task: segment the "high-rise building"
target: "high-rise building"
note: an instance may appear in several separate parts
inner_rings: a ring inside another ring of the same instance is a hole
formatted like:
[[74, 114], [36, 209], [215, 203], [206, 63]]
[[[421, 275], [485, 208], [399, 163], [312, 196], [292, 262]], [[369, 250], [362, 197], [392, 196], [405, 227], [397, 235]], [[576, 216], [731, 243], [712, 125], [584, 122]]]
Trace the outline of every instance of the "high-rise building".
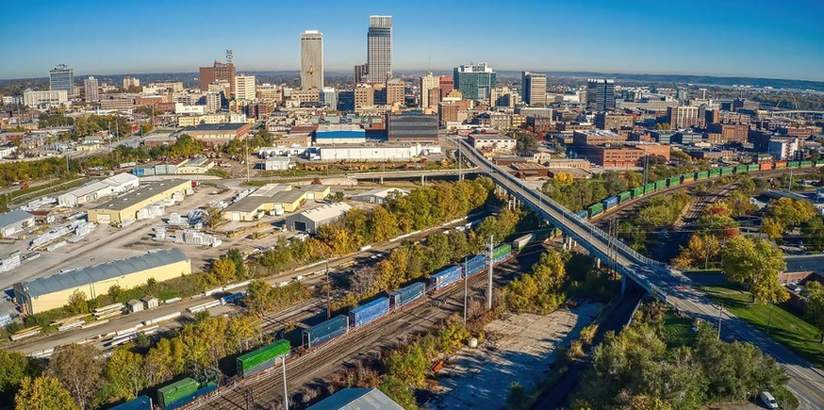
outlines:
[[419, 106], [424, 109], [434, 109], [437, 105], [437, 101], [434, 101], [430, 96], [433, 92], [437, 92], [439, 87], [439, 77], [435, 76], [430, 72], [420, 78], [420, 101]]
[[331, 87], [324, 87], [320, 95], [322, 103], [327, 106], [331, 109], [336, 110], [337, 108], [337, 92], [335, 88]]
[[99, 87], [98, 80], [91, 76], [84, 80], [84, 95], [85, 101], [90, 102], [94, 102], [99, 101]]
[[372, 107], [375, 105], [374, 98], [374, 91], [373, 87], [367, 84], [357, 84], [354, 90], [354, 109]]
[[323, 34], [315, 30], [309, 30], [302, 33], [301, 38], [301, 86], [302, 90], [308, 90], [312, 89], [321, 90], [324, 86], [323, 38]]
[[615, 108], [614, 80], [610, 79], [588, 79], [586, 99], [587, 106], [590, 110], [599, 111], [604, 111], [611, 110]]
[[667, 112], [668, 121], [671, 129], [681, 129], [699, 125], [699, 107], [691, 106], [678, 106], [676, 107], [668, 107]]
[[368, 70], [368, 64], [354, 65], [354, 84], [358, 84], [366, 82], [367, 78]]
[[370, 16], [369, 20], [370, 22], [367, 37], [367, 65], [368, 67], [367, 82], [383, 82], [392, 77], [391, 55], [392, 56], [392, 16]]
[[538, 107], [545, 106], [547, 101], [546, 97], [547, 85], [546, 75], [524, 71], [522, 74], [522, 92], [521, 94], [524, 102], [525, 102], [530, 106], [534, 106]]
[[255, 76], [245, 75], [237, 75], [235, 78], [235, 82], [234, 87], [236, 100], [246, 101], [250, 101], [256, 99], [256, 93]]
[[129, 76], [125, 76], [122, 80], [122, 87], [124, 90], [128, 90], [133, 87], [135, 87], [135, 88], [140, 86], [140, 80], [137, 78]]
[[405, 87], [405, 81], [398, 79], [392, 79], [387, 81], [385, 86], [386, 92], [386, 105], [402, 104], [404, 103]]
[[439, 82], [440, 94], [442, 97], [448, 95], [454, 88], [454, 79], [450, 76], [447, 75], [439, 77]]
[[223, 106], [223, 93], [221, 92], [208, 91], [206, 94], [206, 111], [209, 113], [214, 113], [221, 110]]
[[465, 98], [473, 100], [485, 100], [489, 98], [491, 90], [496, 85], [496, 74], [490, 65], [484, 63], [477, 64], [463, 65], [454, 68], [453, 73], [454, 87], [460, 91]]
[[212, 67], [199, 67], [199, 86], [201, 91], [207, 91], [210, 83], [211, 84], [217, 81], [227, 81], [230, 85], [230, 94], [235, 94], [235, 81], [236, 71], [233, 63], [223, 63], [215, 61]]
[[69, 97], [73, 97], [73, 87], [74, 81], [73, 74], [73, 70], [64, 64], [61, 64], [49, 71], [50, 77], [50, 90], [53, 91], [62, 90], [66, 91]]

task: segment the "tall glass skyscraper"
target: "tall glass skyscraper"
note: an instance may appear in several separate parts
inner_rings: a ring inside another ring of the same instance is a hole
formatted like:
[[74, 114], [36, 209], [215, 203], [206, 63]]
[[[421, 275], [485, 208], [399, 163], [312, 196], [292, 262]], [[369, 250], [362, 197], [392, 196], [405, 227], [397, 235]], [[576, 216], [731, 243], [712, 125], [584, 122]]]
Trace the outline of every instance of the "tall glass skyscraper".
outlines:
[[453, 73], [454, 87], [460, 91], [465, 99], [478, 100], [482, 100], [489, 99], [492, 88], [494, 88], [496, 83], [496, 74], [490, 65], [484, 63], [478, 64], [463, 65], [454, 68]]
[[590, 110], [599, 111], [605, 111], [615, 109], [616, 106], [614, 88], [614, 80], [610, 79], [588, 79], [587, 88], [587, 94], [586, 98], [587, 102], [587, 106]]
[[370, 23], [367, 38], [367, 65], [368, 67], [367, 82], [383, 82], [392, 77], [391, 57], [392, 55], [392, 16], [370, 16]]
[[308, 90], [315, 89], [319, 91], [324, 88], [323, 42], [323, 34], [315, 30], [309, 30], [302, 33], [301, 38], [301, 90]]
[[59, 90], [65, 90], [68, 96], [73, 96], [73, 84], [74, 86], [73, 70], [64, 64], [61, 64], [50, 70], [50, 90], [54, 91]]

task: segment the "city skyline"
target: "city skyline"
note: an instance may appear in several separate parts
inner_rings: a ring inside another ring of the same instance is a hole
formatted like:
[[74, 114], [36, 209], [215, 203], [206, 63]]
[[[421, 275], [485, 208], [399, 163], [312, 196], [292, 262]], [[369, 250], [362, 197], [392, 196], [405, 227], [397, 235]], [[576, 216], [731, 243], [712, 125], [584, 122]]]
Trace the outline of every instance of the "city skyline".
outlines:
[[[509, 9], [481, 0], [473, 3], [471, 24], [456, 24], [460, 15], [469, 11], [459, 3], [445, 4], [431, 2], [443, 24], [435, 24], [423, 4], [352, 4], [317, 14], [317, 5], [260, 2], [249, 7], [277, 8], [277, 17], [251, 17], [244, 29], [220, 31], [219, 35], [203, 38], [201, 28], [210, 21], [237, 21], [243, 9], [225, 10], [208, 1], [194, 10], [187, 9], [191, 3], [185, 1], [166, 6], [162, 11], [175, 19], [161, 18], [142, 2], [110, 3], [94, 1], [71, 3], [10, 1], [0, 19], [0, 36], [17, 39], [0, 45], [0, 51], [7, 63], [0, 66], [0, 79], [43, 77], [57, 64], [64, 63], [74, 68], [76, 75], [175, 72], [191, 72], [222, 57], [224, 49], [233, 49], [239, 71], [297, 71], [300, 67], [300, 49], [294, 38], [309, 28], [323, 32], [326, 71], [348, 71], [367, 60], [366, 39], [369, 15], [393, 15], [392, 46], [392, 70], [443, 71], [467, 62], [487, 62], [502, 71], [593, 71], [597, 72], [737, 76], [824, 81], [824, 29], [805, 18], [823, 12], [824, 5], [809, 0], [787, 5], [758, 1], [730, 1], [708, 10], [677, 4], [660, 4], [646, 1], [626, 2], [591, 2], [586, 6], [547, 2], [525, 2]], [[75, 23], [81, 19], [97, 22], [93, 25]], [[494, 30], [515, 24], [518, 30]]]

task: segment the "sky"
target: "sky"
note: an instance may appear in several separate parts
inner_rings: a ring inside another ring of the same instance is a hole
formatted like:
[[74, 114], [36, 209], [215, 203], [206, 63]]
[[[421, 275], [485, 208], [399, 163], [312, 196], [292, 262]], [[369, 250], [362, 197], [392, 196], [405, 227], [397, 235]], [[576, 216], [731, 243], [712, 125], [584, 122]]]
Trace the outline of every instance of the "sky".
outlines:
[[723, 0], [708, 2], [656, 0], [525, 1], [449, 0], [360, 1], [292, 0], [257, 1], [169, 0], [72, 0], [3, 0], [0, 15], [0, 79], [44, 77], [53, 66], [64, 63], [75, 69], [75, 74], [134, 74], [160, 72], [193, 72], [217, 59], [223, 60], [226, 49], [232, 49], [238, 71], [297, 70], [299, 66], [299, 38], [301, 31], [315, 29], [324, 33], [326, 71], [351, 71], [353, 65], [366, 62], [366, 35], [369, 14], [393, 15], [393, 69], [442, 71], [468, 62], [488, 62], [497, 70], [565, 71], [742, 76], [824, 81], [824, 0]]

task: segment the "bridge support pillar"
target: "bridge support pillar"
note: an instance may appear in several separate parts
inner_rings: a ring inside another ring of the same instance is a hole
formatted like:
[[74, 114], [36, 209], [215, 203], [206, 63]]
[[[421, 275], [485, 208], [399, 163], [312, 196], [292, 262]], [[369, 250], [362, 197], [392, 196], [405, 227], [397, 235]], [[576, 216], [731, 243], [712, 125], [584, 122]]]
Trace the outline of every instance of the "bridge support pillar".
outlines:
[[421, 175], [421, 184], [422, 186], [425, 185], [425, 176], [423, 175]]
[[622, 275], [621, 280], [621, 295], [624, 295], [626, 292], [628, 284], [628, 280], [626, 275]]
[[601, 267], [601, 260], [600, 258], [596, 258], [595, 265], [597, 269], [600, 269]]
[[384, 179], [383, 175], [381, 175], [379, 180], [379, 184], [382, 185], [384, 184]]

